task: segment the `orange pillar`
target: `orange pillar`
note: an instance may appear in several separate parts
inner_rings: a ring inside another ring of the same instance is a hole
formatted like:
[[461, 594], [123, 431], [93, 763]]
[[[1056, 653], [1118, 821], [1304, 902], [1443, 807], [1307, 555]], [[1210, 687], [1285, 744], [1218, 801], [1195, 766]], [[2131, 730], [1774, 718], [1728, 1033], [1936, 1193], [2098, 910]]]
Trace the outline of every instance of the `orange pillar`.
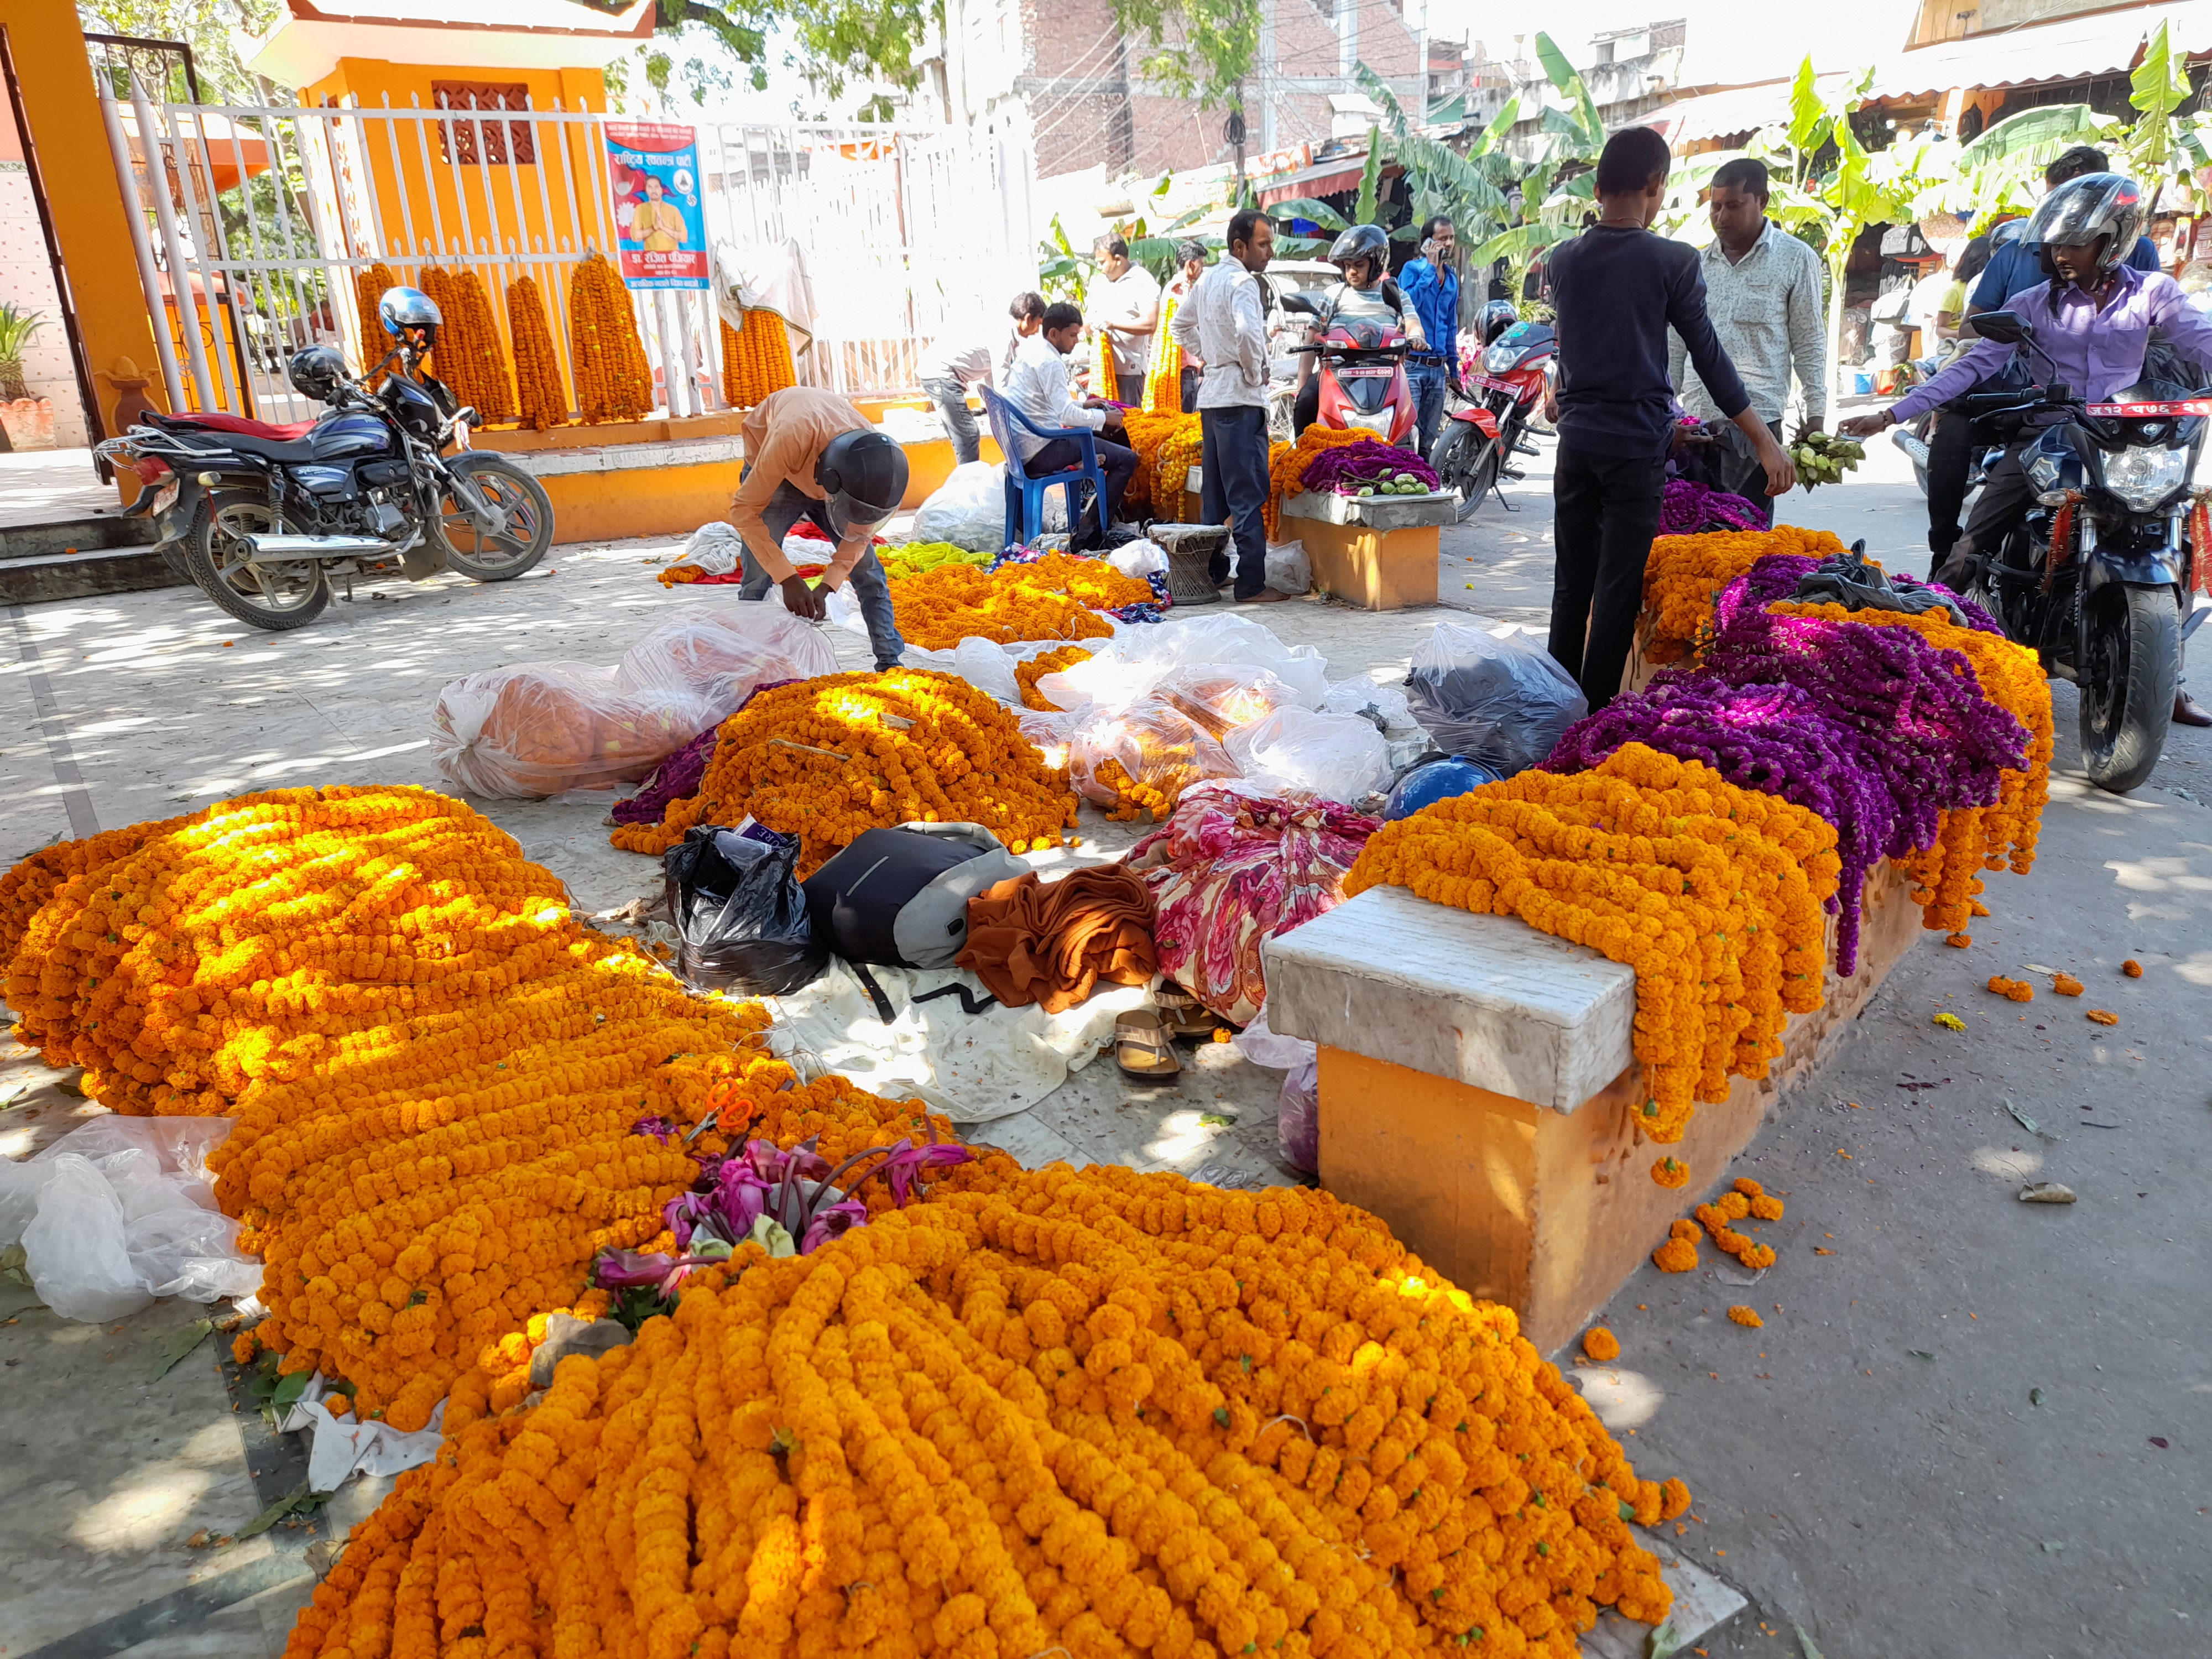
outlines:
[[[120, 183], [109, 149], [82, 33], [70, 0], [9, 0], [0, 24], [14, 93], [26, 131], [26, 156], [47, 207], [60, 257], [57, 281], [72, 315], [80, 371], [92, 384], [94, 441], [115, 432], [116, 380], [146, 376], [157, 359], [145, 299], [141, 290]], [[126, 501], [136, 495], [137, 478], [127, 471], [118, 477]]]

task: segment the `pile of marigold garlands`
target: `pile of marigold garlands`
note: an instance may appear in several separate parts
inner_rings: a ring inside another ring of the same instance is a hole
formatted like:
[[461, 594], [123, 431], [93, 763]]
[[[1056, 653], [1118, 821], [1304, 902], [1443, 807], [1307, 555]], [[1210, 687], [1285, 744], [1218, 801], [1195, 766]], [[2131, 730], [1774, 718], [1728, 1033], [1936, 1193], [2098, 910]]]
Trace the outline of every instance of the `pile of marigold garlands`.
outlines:
[[919, 821], [981, 823], [1017, 852], [1056, 846], [1077, 821], [1077, 803], [1064, 770], [1050, 768], [1006, 709], [963, 678], [923, 670], [827, 675], [760, 693], [722, 723], [698, 793], [672, 804], [661, 823], [618, 826], [609, 837], [615, 847], [656, 855], [677, 844], [694, 823], [736, 824], [745, 816], [803, 840], [798, 873], [804, 878], [868, 828]]
[[948, 562], [889, 582], [896, 624], [907, 643], [926, 649], [951, 649], [963, 638], [977, 637], [1002, 644], [1055, 639], [1077, 640], [1111, 637], [1114, 625], [1099, 612], [1156, 599], [1145, 580], [1124, 575], [1108, 562], [1054, 552], [1029, 562], [1008, 562], [988, 572], [963, 563]]
[[[1982, 870], [2031, 868], [2053, 743], [2049, 690], [2035, 659], [1972, 606], [1907, 614], [1797, 601], [1796, 590], [1820, 562], [1794, 549], [1843, 551], [1800, 530], [1672, 538], [1656, 544], [1645, 602], [1657, 638], [1695, 642], [1697, 667], [1667, 670], [1568, 730], [1542, 769], [1439, 804], [1373, 836], [1346, 880], [1348, 894], [1387, 883], [1468, 909], [1514, 915], [1637, 969], [1638, 1012], [1633, 1043], [1647, 1081], [1638, 1127], [1656, 1142], [1680, 1142], [1697, 1102], [1725, 1099], [1732, 1077], [1765, 1077], [1789, 1016], [1822, 1006], [1828, 962], [1827, 915], [1836, 917], [1836, 971], [1856, 972], [1863, 885], [1884, 858], [1906, 872], [1926, 927], [1955, 931], [1979, 905]], [[1659, 1185], [1686, 1186], [1688, 1169], [1670, 1155], [1651, 1166]]]
[[43, 851], [0, 881], [0, 930], [21, 1035], [118, 1110], [230, 1114], [238, 1126], [216, 1158], [217, 1200], [266, 1259], [268, 1318], [240, 1341], [343, 1382], [357, 1411], [415, 1429], [446, 1398], [445, 1445], [356, 1530], [293, 1633], [290, 1656], [950, 1653], [1385, 1656], [1446, 1645], [1566, 1659], [1601, 1604], [1656, 1622], [1672, 1598], [1626, 1523], [1679, 1514], [1687, 1490], [1641, 1480], [1579, 1395], [1519, 1336], [1513, 1316], [1443, 1284], [1365, 1213], [1302, 1188], [1236, 1194], [1114, 1167], [1024, 1172], [988, 1149], [901, 1206], [870, 1188], [868, 1220], [809, 1254], [770, 1260], [758, 1243], [698, 1268], [628, 1347], [562, 1359], [541, 1392], [529, 1366], [554, 1311], [604, 1312], [586, 1267], [605, 1249], [668, 1247], [661, 1208], [748, 1136], [840, 1157], [868, 1145], [923, 1144], [945, 1127], [834, 1079], [808, 1085], [758, 1049], [760, 1012], [691, 997], [635, 949], [586, 933], [508, 836], [459, 803], [412, 788], [276, 791]]

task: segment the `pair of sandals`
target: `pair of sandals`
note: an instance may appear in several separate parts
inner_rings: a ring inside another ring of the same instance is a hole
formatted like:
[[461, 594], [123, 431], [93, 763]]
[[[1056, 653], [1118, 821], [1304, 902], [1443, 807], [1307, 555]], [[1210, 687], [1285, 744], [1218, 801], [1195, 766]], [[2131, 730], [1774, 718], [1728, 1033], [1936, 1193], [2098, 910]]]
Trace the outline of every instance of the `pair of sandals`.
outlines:
[[1141, 1080], [1158, 1080], [1179, 1075], [1182, 1066], [1174, 1042], [1178, 1036], [1211, 1036], [1219, 1023], [1196, 1000], [1178, 990], [1165, 988], [1156, 995], [1157, 1008], [1130, 1011], [1118, 1017], [1113, 1037], [1116, 1063], [1127, 1076]]

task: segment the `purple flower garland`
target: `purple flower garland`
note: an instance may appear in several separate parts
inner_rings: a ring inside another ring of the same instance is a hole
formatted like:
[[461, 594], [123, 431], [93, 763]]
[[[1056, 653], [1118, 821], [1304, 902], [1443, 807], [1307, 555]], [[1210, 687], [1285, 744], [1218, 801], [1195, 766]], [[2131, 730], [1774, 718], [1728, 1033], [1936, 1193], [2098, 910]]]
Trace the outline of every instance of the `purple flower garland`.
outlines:
[[1352, 491], [1381, 477], [1406, 473], [1424, 483], [1432, 492], [1441, 488], [1440, 477], [1418, 453], [1371, 439], [1325, 449], [1309, 462], [1300, 479], [1300, 491], [1317, 494], [1349, 487]]
[[1739, 495], [1714, 490], [1688, 479], [1668, 479], [1664, 486], [1662, 513], [1656, 533], [1661, 536], [1692, 534], [1712, 531], [1764, 531], [1768, 527], [1754, 505]]

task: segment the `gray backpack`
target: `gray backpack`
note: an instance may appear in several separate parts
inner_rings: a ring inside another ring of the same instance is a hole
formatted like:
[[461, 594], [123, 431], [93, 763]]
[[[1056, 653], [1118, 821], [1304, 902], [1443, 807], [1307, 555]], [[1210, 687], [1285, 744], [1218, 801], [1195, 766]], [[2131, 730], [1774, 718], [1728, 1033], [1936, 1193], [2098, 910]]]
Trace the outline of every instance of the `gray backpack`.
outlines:
[[867, 830], [803, 884], [814, 937], [849, 963], [925, 969], [950, 967], [967, 943], [967, 912], [969, 897], [1028, 870], [984, 827], [972, 823], [916, 823]]

